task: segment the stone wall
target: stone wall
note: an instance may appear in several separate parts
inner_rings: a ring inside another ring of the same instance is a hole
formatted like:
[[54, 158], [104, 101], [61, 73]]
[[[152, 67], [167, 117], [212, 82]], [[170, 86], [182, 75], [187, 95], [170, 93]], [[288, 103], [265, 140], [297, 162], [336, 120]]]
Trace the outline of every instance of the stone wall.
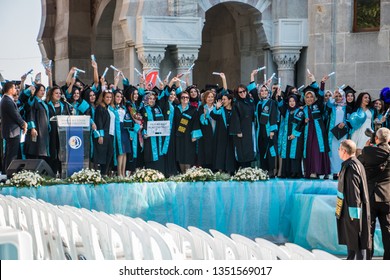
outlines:
[[381, 27], [379, 32], [362, 32], [356, 33], [352, 32], [353, 22], [353, 0], [344, 0], [340, 1], [332, 0], [308, 0], [309, 40], [309, 46], [307, 50], [307, 66], [316, 74], [317, 80], [321, 79], [323, 75], [336, 70], [336, 75], [329, 80], [327, 84], [327, 88], [334, 90], [336, 86], [347, 84], [359, 92], [364, 91], [368, 91], [374, 97], [378, 97], [381, 89], [389, 84], [388, 76], [390, 72], [390, 45], [389, 24], [390, 20], [387, 16], [390, 11], [390, 0], [381, 0]]

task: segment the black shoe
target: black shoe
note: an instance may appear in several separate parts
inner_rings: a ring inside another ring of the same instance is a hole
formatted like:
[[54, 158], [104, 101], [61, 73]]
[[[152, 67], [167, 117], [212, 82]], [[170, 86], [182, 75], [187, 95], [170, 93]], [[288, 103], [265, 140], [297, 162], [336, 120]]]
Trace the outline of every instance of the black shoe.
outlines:
[[329, 175], [325, 175], [323, 178], [324, 180], [328, 180], [329, 179]]
[[338, 176], [339, 177], [337, 174], [333, 174], [333, 180], [338, 180]]

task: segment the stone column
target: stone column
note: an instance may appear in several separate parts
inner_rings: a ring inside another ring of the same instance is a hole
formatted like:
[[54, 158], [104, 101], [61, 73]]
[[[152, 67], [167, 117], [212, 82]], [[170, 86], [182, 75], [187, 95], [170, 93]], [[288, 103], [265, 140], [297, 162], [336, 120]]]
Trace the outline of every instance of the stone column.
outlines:
[[[174, 57], [175, 57], [177, 70], [177, 74], [185, 73], [190, 68], [192, 64], [194, 64], [196, 59], [198, 58], [198, 54], [200, 46], [191, 47], [183, 46], [178, 46], [176, 50], [172, 52]], [[189, 84], [193, 84], [193, 72], [192, 70], [189, 74]]]
[[143, 71], [148, 71], [152, 69], [159, 71], [161, 62], [164, 58], [166, 45], [159, 45], [147, 46], [144, 45], [140, 46], [136, 46], [138, 58], [142, 64], [143, 66]]
[[282, 90], [284, 89], [286, 85], [295, 85], [295, 63], [299, 60], [301, 47], [286, 47], [280, 46], [271, 48], [273, 56], [273, 59], [276, 63], [278, 67], [278, 77], [281, 78]]

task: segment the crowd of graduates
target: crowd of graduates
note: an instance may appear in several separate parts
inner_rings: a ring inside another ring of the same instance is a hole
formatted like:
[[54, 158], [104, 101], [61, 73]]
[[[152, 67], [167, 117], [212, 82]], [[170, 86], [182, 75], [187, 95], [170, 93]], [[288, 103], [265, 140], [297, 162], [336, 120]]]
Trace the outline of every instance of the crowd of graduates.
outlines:
[[[28, 125], [27, 133], [20, 146], [19, 159], [45, 159], [56, 173], [61, 173], [61, 163], [59, 159], [59, 140], [56, 121], [50, 119], [55, 115], [87, 115], [91, 117], [90, 128], [91, 132], [90, 159], [92, 168], [100, 170], [102, 174], [111, 174], [115, 171], [118, 176], [127, 176], [138, 168], [153, 168], [169, 176], [184, 172], [192, 166], [200, 166], [232, 174], [240, 167], [256, 166], [268, 171], [269, 177], [292, 178], [336, 178], [341, 166], [337, 151], [343, 139], [350, 138], [357, 144], [358, 150], [362, 149], [370, 137], [367, 131], [390, 126], [386, 109], [390, 88], [383, 89], [379, 99], [373, 100], [368, 92], [357, 93], [351, 86], [336, 88], [333, 92], [324, 88], [329, 76], [325, 76], [318, 83], [313, 74], [307, 73], [311, 83], [301, 90], [289, 85], [283, 90], [272, 78], [261, 84], [256, 83], [258, 70], [252, 70], [249, 85], [240, 84], [233, 89], [228, 88], [225, 75], [221, 72], [222, 86], [210, 86], [204, 89], [184, 81], [187, 74], [178, 75], [169, 80], [160, 81], [155, 85], [140, 73], [138, 85], [131, 85], [118, 68], [113, 83], [107, 83], [103, 75], [99, 76], [97, 62], [93, 59], [91, 63], [95, 79], [91, 85], [84, 84], [77, 76], [79, 69], [73, 67], [69, 72], [65, 86], [53, 85], [50, 68], [45, 69], [50, 81], [47, 88], [37, 80], [31, 85], [25, 85], [26, 73], [17, 84], [18, 93], [15, 99], [21, 115]], [[164, 136], [148, 136], [148, 122], [161, 120], [169, 121], [171, 134]], [[4, 172], [8, 166], [3, 166]]]

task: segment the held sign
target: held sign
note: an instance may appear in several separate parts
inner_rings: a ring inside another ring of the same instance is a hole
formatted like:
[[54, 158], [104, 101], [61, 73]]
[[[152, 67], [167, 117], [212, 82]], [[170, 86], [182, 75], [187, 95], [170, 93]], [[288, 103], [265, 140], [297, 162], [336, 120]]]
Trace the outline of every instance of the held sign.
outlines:
[[150, 136], [169, 136], [171, 128], [170, 127], [170, 121], [166, 120], [168, 121], [148, 121], [147, 124], [147, 135]]

